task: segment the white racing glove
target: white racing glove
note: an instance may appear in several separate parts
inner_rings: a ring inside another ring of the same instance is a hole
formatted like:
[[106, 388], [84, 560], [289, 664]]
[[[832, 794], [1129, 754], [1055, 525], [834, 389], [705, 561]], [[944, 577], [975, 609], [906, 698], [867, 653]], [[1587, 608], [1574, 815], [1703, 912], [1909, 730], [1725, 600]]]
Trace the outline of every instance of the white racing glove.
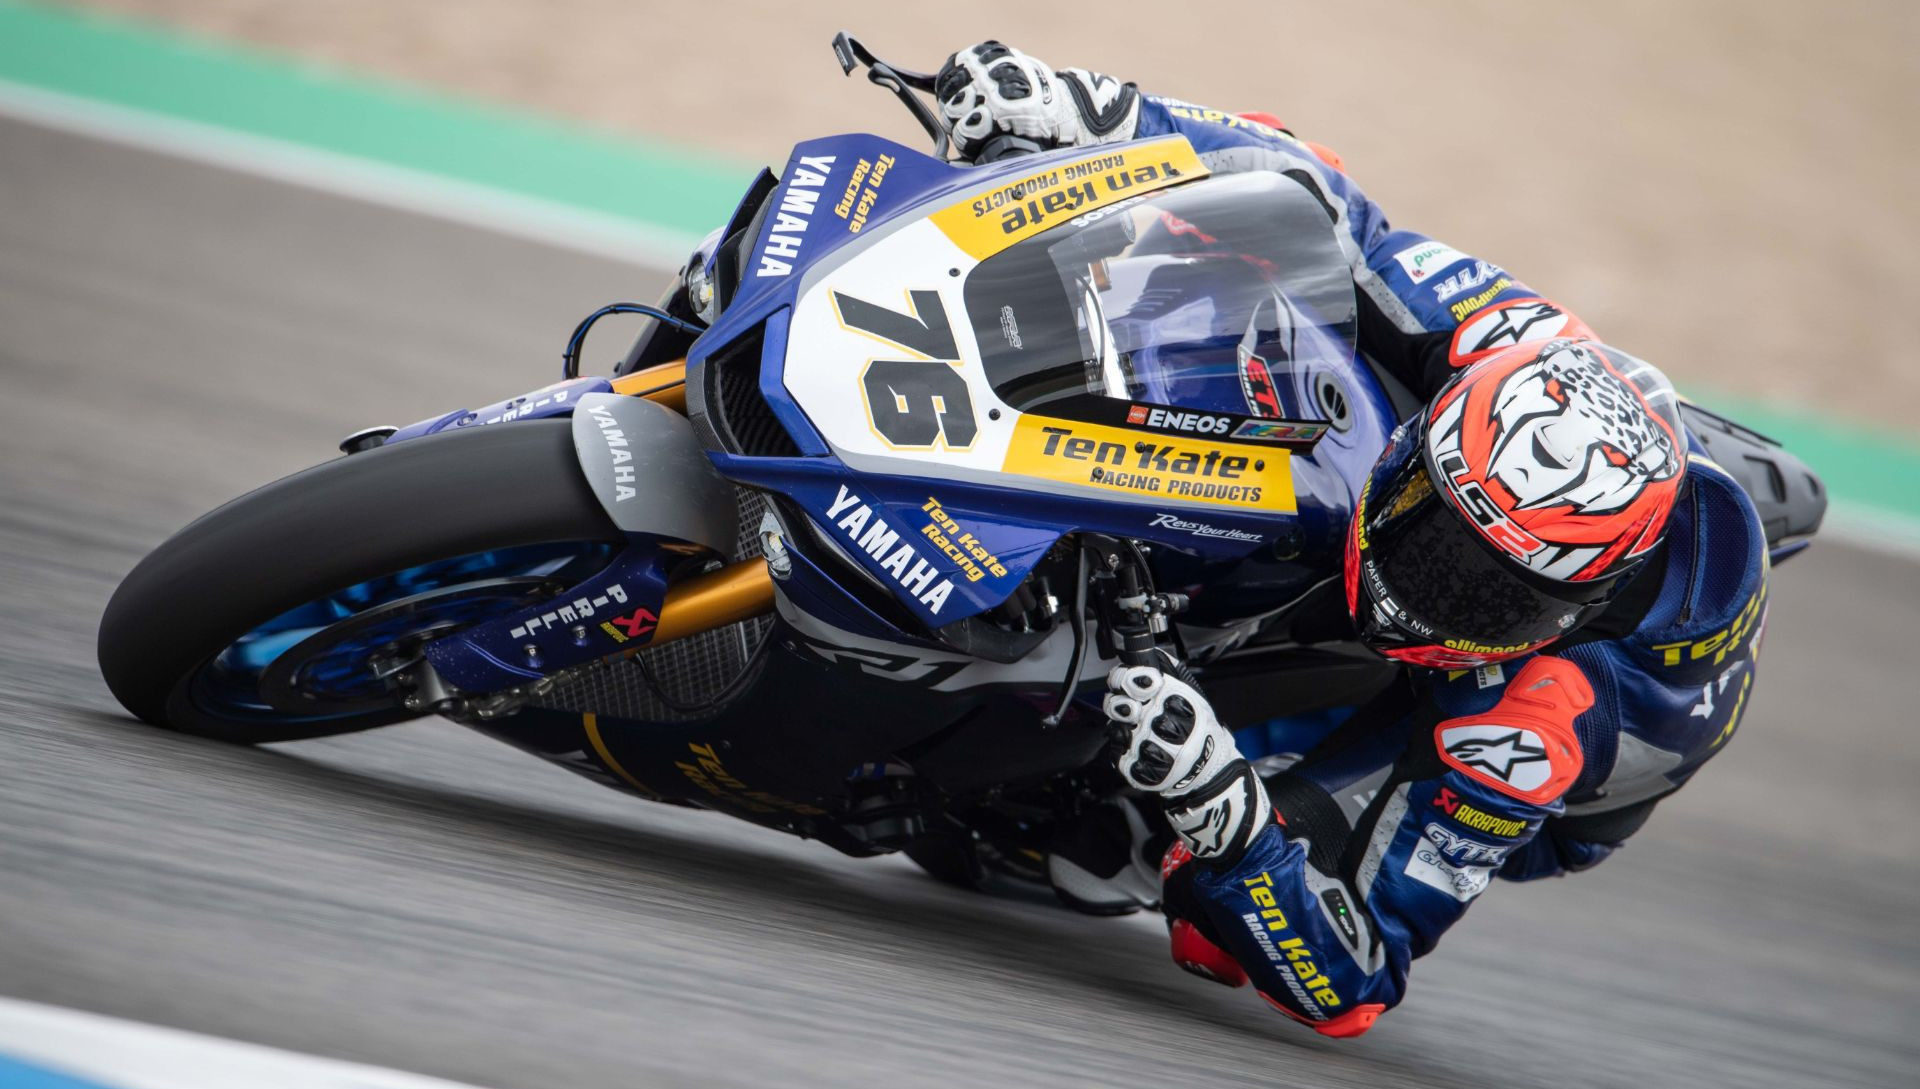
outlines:
[[1272, 809], [1262, 782], [1239, 753], [1230, 733], [1218, 722], [1208, 702], [1193, 687], [1151, 666], [1119, 666], [1110, 671], [1103, 711], [1126, 732], [1115, 740], [1117, 768], [1132, 786], [1160, 795], [1169, 824], [1198, 860], [1215, 868], [1232, 867], [1272, 818]]
[[974, 159], [993, 136], [1000, 132], [1028, 138], [1046, 148], [1096, 145], [1132, 138], [1138, 120], [1139, 95], [1136, 87], [1084, 69], [1070, 68], [1057, 73], [1044, 63], [991, 39], [950, 55], [936, 77], [936, 94], [957, 150], [965, 159]]

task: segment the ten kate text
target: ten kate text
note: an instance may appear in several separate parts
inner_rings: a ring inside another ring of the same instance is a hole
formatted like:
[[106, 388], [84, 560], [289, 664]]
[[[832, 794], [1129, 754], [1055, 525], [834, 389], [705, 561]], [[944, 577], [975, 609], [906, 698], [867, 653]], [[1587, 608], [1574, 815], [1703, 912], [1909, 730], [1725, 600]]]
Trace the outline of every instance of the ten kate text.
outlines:
[[834, 206], [833, 211], [838, 217], [848, 220], [848, 233], [858, 233], [865, 225], [878, 198], [880, 189], [888, 172], [896, 161], [895, 156], [882, 154], [874, 161], [863, 158], [858, 161], [844, 190], [841, 200]]
[[1184, 176], [1182, 170], [1169, 161], [1127, 167], [1126, 155], [1116, 154], [1073, 164], [995, 191], [975, 200], [971, 206], [974, 216], [982, 217], [999, 208], [1001, 230], [1010, 235], [1105, 200], [1101, 192], [1118, 193], [1137, 185], [1150, 184]]
[[796, 802], [762, 791], [752, 789], [728, 771], [711, 745], [689, 742], [688, 747], [696, 762], [676, 762], [676, 766], [690, 783], [718, 799], [726, 800], [753, 813], [767, 813], [781, 810], [807, 815], [821, 815], [825, 811], [814, 806]]
[[921, 509], [928, 515], [929, 523], [920, 531], [938, 550], [957, 565], [970, 582], [978, 582], [988, 574], [998, 578], [1007, 576], [1007, 570], [994, 554], [988, 551], [972, 533], [966, 530], [943, 510], [937, 499], [930, 497]]
[[1038, 454], [1047, 461], [1085, 463], [1085, 482], [1112, 488], [1155, 495], [1218, 500], [1249, 505], [1261, 504], [1265, 497], [1259, 475], [1265, 470], [1264, 461], [1210, 444], [1193, 445], [1155, 439], [1133, 441], [1131, 447], [1105, 437], [1090, 437], [1069, 424], [1040, 425], [1043, 438]]
[[1710, 658], [1712, 664], [1719, 665], [1732, 653], [1737, 653], [1746, 642], [1748, 636], [1760, 630], [1768, 591], [1767, 583], [1764, 578], [1730, 625], [1700, 639], [1653, 645], [1651, 649], [1661, 654], [1661, 662], [1666, 668]]
[[1317, 1007], [1335, 1008], [1343, 1004], [1331, 982], [1318, 968], [1313, 959], [1315, 954], [1297, 934], [1292, 933], [1284, 912], [1278, 905], [1272, 890], [1274, 881], [1270, 873], [1263, 872], [1255, 877], [1242, 881], [1259, 912], [1245, 914], [1242, 919], [1303, 1008], [1324, 1019]]

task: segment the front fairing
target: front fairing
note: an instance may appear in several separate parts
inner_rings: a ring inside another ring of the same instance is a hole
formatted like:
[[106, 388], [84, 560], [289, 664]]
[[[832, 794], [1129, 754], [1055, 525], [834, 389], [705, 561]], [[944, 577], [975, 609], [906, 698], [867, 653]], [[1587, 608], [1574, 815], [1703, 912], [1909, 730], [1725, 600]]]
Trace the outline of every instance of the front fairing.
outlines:
[[[801, 144], [790, 159], [742, 262], [738, 290], [689, 357], [689, 405], [722, 474], [786, 497], [814, 527], [812, 548], [836, 550], [930, 630], [1004, 602], [1059, 537], [1080, 529], [1157, 542], [1211, 568], [1259, 556], [1284, 558], [1283, 582], [1331, 569], [1356, 490], [1393, 426], [1388, 402], [1350, 347], [1275, 370], [1260, 407], [1228, 394], [1245, 386], [1239, 374], [1171, 376], [1136, 405], [1118, 399], [1090, 419], [1021, 411], [998, 394], [986, 374], [981, 331], [999, 326], [968, 311], [969, 274], [996, 253], [1062, 225], [1107, 215], [1143, 194], [1210, 181], [1183, 138], [1173, 137], [1087, 151], [1064, 151], [978, 168], [954, 167], [874, 136], [843, 136]], [[727, 422], [749, 399], [786, 434], [785, 446], [750, 448]], [[1218, 418], [1212, 423], [1142, 416], [1143, 406], [1188, 407]], [[935, 408], [930, 432], [915, 418], [917, 400]], [[1316, 226], [1335, 255], [1338, 246], [1323, 215]], [[871, 305], [849, 319], [847, 300]], [[916, 385], [916, 367], [939, 387]], [[953, 401], [971, 402], [964, 421]]]

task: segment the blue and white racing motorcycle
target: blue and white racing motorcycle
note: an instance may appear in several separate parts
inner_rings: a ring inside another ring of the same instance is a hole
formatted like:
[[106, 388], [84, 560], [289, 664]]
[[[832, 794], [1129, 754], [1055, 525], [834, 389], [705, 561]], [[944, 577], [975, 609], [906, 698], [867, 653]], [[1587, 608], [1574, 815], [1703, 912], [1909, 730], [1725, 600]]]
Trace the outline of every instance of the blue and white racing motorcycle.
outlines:
[[[937, 141], [935, 157], [865, 134], [802, 142], [778, 176], [765, 171], [660, 306], [608, 306], [574, 333], [561, 382], [487, 407], [350, 435], [341, 457], [243, 496], [176, 533], [130, 572], [103, 617], [98, 649], [104, 677], [124, 707], [153, 725], [241, 743], [321, 738], [437, 713], [646, 799], [709, 807], [862, 855], [902, 849], [940, 878], [973, 885], [992, 872], [1031, 876], [1053, 826], [1099, 794], [1100, 680], [1116, 661], [1170, 660], [1202, 682], [1224, 721], [1318, 724], [1324, 711], [1358, 703], [1388, 681], [1394, 668], [1339, 640], [1341, 542], [1359, 487], [1412, 398], [1355, 351], [1356, 299], [1332, 222], [1305, 189], [1273, 174], [1212, 177], [1180, 136], [1037, 154], [1008, 140], [977, 167], [944, 161], [944, 134], [914, 93], [931, 79], [887, 67], [844, 36], [835, 47], [913, 106]], [[610, 378], [578, 376], [581, 339], [599, 314], [624, 310], [657, 317]]]

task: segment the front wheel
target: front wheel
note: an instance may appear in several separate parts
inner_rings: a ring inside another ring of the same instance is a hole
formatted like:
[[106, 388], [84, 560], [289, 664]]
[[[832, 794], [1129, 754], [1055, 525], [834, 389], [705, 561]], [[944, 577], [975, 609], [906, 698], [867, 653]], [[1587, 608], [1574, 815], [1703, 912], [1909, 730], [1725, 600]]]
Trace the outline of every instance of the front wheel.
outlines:
[[397, 722], [419, 714], [401, 705], [391, 675], [423, 642], [549, 597], [603, 568], [623, 543], [578, 467], [568, 419], [523, 421], [426, 437], [333, 460], [242, 496], [185, 527], [139, 563], [117, 589], [103, 616], [97, 645], [101, 669], [111, 691], [129, 711], [152, 725], [231, 742], [261, 743], [337, 735]]

